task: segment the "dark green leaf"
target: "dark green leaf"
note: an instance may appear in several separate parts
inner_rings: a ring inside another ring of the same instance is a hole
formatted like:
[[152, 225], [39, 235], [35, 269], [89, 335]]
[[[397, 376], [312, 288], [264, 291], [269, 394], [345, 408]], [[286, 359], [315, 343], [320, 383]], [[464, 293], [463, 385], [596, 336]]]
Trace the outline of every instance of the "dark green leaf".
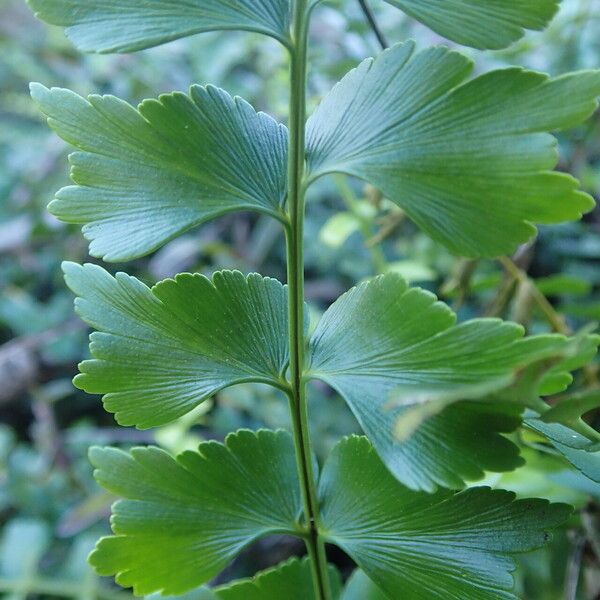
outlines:
[[132, 2], [118, 2], [114, 0], [28, 0], [37, 17], [51, 24], [66, 27], [66, 34], [80, 50], [103, 52], [131, 52], [158, 45], [175, 39], [213, 30], [234, 29], [255, 31], [272, 36], [287, 44], [288, 37], [290, 4], [288, 0], [206, 0], [190, 2], [186, 0], [136, 0]]
[[511, 555], [543, 546], [550, 538], [549, 531], [561, 524], [570, 513], [570, 507], [539, 500], [516, 500], [513, 493], [485, 488], [474, 488], [455, 494], [448, 492], [432, 494], [414, 492], [403, 486], [389, 473], [366, 438], [354, 437], [343, 440], [332, 452], [321, 475], [320, 492], [323, 504], [322, 515], [326, 538], [344, 549], [367, 575], [391, 598], [401, 597], [406, 600], [446, 600], [450, 599], [514, 600], [512, 572], [516, 566]]
[[237, 210], [255, 210], [281, 219], [286, 190], [287, 130], [263, 113], [256, 113], [251, 106], [239, 98], [232, 99], [226, 92], [214, 87], [192, 86], [189, 95], [175, 93], [144, 101], [138, 109], [112, 96], [90, 96], [87, 100], [67, 90], [46, 88], [32, 83], [32, 96], [48, 119], [48, 123], [60, 136], [79, 150], [71, 155], [71, 177], [76, 185], [61, 189], [49, 207], [50, 212], [65, 222], [83, 224], [83, 233], [90, 242], [90, 253], [107, 261], [127, 260], [147, 254], [188, 229], [213, 218]]
[[207, 582], [224, 568], [241, 550], [260, 537], [271, 534], [296, 532], [301, 506], [292, 438], [287, 432], [242, 431], [227, 437], [225, 445], [214, 442], [202, 443], [197, 452], [185, 452], [175, 459], [158, 448], [137, 448], [128, 453], [115, 449], [92, 448], [90, 455], [98, 482], [109, 491], [125, 498], [114, 505], [111, 523], [115, 535], [101, 539], [89, 560], [100, 575], [115, 575], [118, 583], [140, 595], [160, 591], [166, 594], [180, 594]]
[[[526, 426], [541, 434], [576, 468], [592, 480], [600, 483], [600, 435], [582, 421], [572, 423], [574, 429], [564, 424], [552, 422], [548, 423], [542, 418], [532, 415], [530, 410], [524, 422]], [[578, 425], [586, 427], [582, 432], [578, 432]], [[595, 432], [595, 440], [590, 439]]]
[[104, 407], [115, 414], [119, 423], [144, 428], [165, 424], [183, 415], [222, 388], [242, 382], [263, 382], [279, 387], [285, 384], [283, 376], [288, 361], [287, 338], [287, 290], [277, 281], [254, 274], [247, 277], [238, 272], [226, 271], [216, 273], [209, 279], [201, 275], [183, 274], [160, 283], [150, 290], [138, 280], [123, 273], [113, 277], [98, 266], [64, 263], [67, 284], [77, 296], [76, 309], [81, 318], [100, 332], [91, 334], [91, 353], [95, 359], [82, 362], [74, 384], [89, 393], [104, 394]]
[[598, 440], [594, 440], [583, 434], [561, 423], [547, 423], [532, 411], [527, 411], [525, 415], [525, 424], [554, 442], [573, 448], [591, 452], [597, 449]]
[[[315, 600], [315, 596], [310, 564], [307, 558], [301, 560], [294, 558], [278, 566], [259, 573], [251, 579], [237, 581], [231, 584], [217, 588], [213, 591], [219, 600]], [[330, 567], [330, 577], [333, 597], [337, 598], [340, 592], [341, 583], [339, 575], [335, 569]]]
[[515, 431], [521, 423], [519, 407], [502, 404], [491, 404], [475, 402], [460, 402], [427, 419], [408, 439], [401, 441], [394, 437], [394, 428], [391, 435], [379, 433], [374, 440], [382, 450], [378, 450], [387, 458], [388, 465], [402, 482], [410, 488], [433, 491], [439, 486], [455, 489], [463, 488], [466, 481], [475, 481], [482, 478], [486, 471], [501, 472], [512, 470], [524, 464], [519, 454], [519, 448], [503, 435]]
[[481, 49], [498, 49], [503, 48], [524, 36], [524, 29], [541, 30], [548, 24], [558, 9], [560, 0], [385, 0], [391, 4], [400, 8], [438, 33], [461, 44]]
[[[505, 413], [492, 407], [462, 405], [426, 421], [407, 442], [395, 439], [394, 430], [398, 419], [411, 405], [432, 406], [439, 412], [437, 403], [482, 398], [509, 385], [524, 365], [558, 353], [567, 344], [563, 336], [540, 336], [523, 339], [523, 329], [518, 325], [494, 319], [477, 319], [456, 325], [456, 317], [446, 305], [437, 301], [434, 295], [417, 288], [410, 289], [398, 275], [388, 274], [354, 288], [337, 300], [323, 316], [312, 337], [310, 375], [328, 383], [345, 398], [363, 428], [392, 472], [408, 487], [433, 491], [437, 485], [459, 488], [465, 478], [474, 479], [483, 476], [483, 470], [514, 468], [518, 463], [514, 447], [497, 434], [517, 428], [519, 411]], [[397, 404], [391, 406], [392, 392]], [[424, 418], [420, 414], [417, 426]]]
[[593, 207], [593, 198], [578, 190], [578, 182], [569, 175], [551, 172], [557, 162], [556, 141], [544, 132], [574, 126], [588, 117], [597, 106], [596, 98], [600, 95], [600, 72], [588, 71], [550, 79], [545, 75], [514, 68], [490, 72], [460, 86], [471, 71], [471, 60], [440, 46], [414, 54], [414, 43], [397, 45], [373, 59], [366, 60], [342, 80], [316, 110], [308, 124], [308, 159], [311, 179], [333, 172], [343, 172], [369, 181], [400, 206], [424, 230], [455, 253], [470, 256], [494, 256], [510, 252], [535, 234], [533, 223], [556, 223], [576, 219]]

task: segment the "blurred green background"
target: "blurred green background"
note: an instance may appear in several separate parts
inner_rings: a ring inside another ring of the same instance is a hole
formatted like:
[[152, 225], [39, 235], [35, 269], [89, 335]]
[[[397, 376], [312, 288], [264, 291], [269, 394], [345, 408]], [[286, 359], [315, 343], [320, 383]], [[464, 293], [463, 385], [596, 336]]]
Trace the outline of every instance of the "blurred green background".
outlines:
[[[130, 595], [91, 574], [85, 559], [96, 538], [107, 532], [111, 497], [95, 485], [85, 453], [91, 444], [130, 445], [156, 443], [175, 453], [204, 439], [221, 439], [234, 428], [278, 427], [287, 425], [287, 405], [275, 391], [258, 386], [240, 386], [222, 393], [173, 425], [147, 432], [117, 427], [97, 398], [75, 390], [71, 384], [78, 362], [87, 356], [87, 330], [72, 313], [72, 299], [61, 278], [61, 260], [90, 261], [79, 229], [56, 222], [44, 209], [56, 190], [68, 183], [65, 145], [49, 131], [27, 95], [29, 81], [70, 88], [79, 93], [110, 93], [135, 103], [163, 92], [185, 89], [193, 83], [212, 83], [242, 97], [285, 122], [287, 109], [287, 59], [274, 41], [247, 33], [206, 34], [133, 55], [81, 56], [59, 30], [36, 21], [24, 0], [0, 0], [0, 596], [17, 600], [40, 597], [116, 600]], [[573, 330], [600, 319], [600, 212], [588, 214], [583, 222], [542, 229], [536, 242], [521, 249], [515, 260], [532, 278], [518, 283], [493, 261], [474, 262], [457, 259], [415, 229], [398, 208], [358, 182], [342, 177], [323, 180], [311, 191], [306, 231], [307, 296], [315, 316], [350, 286], [371, 275], [394, 269], [416, 284], [435, 291], [458, 310], [461, 318], [491, 314], [520, 321], [532, 332], [551, 329], [535, 300], [534, 288], [547, 297]], [[600, 599], [600, 533], [597, 515], [600, 486], [577, 472], [533, 438], [521, 439], [528, 465], [506, 476], [491, 476], [486, 483], [511, 488], [520, 493], [570, 502], [582, 510], [546, 550], [524, 557], [516, 577], [521, 596], [529, 600]], [[149, 284], [182, 271], [210, 272], [225, 267], [285, 279], [283, 241], [276, 223], [256, 215], [238, 214], [224, 217], [178, 238], [148, 258], [109, 269], [126, 270]], [[600, 0], [563, 0], [560, 13], [546, 33], [529, 33], [525, 39], [502, 53], [470, 51], [479, 72], [511, 63], [557, 74], [576, 69], [600, 67]], [[315, 13], [311, 44], [310, 107], [349, 69], [379, 49], [355, 0], [325, 2]], [[560, 136], [561, 168], [581, 178], [584, 189], [600, 199], [600, 117], [599, 113], [584, 126]], [[346, 406], [324, 386], [312, 386], [311, 419], [318, 453], [322, 456], [341, 435], [358, 429]], [[249, 549], [218, 580], [250, 575], [301, 550], [293, 540], [269, 539]], [[421, 47], [445, 41], [378, 0], [371, 3], [390, 43], [413, 37]], [[575, 388], [598, 383], [594, 368], [576, 377]], [[330, 556], [345, 573], [351, 567], [345, 556]]]

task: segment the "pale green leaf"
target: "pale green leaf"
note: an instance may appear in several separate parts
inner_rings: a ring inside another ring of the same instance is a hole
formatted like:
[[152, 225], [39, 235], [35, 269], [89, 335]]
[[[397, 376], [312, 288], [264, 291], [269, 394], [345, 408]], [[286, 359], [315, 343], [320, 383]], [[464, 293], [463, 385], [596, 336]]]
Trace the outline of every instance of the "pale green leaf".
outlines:
[[90, 242], [90, 253], [107, 261], [124, 261], [147, 254], [188, 229], [221, 215], [238, 210], [255, 210], [281, 219], [286, 190], [287, 130], [263, 113], [256, 113], [249, 104], [215, 87], [192, 86], [188, 95], [178, 92], [142, 102], [138, 109], [112, 96], [91, 96], [85, 99], [68, 90], [54, 88], [50, 90], [38, 84], [32, 84], [32, 96], [56, 133], [78, 149], [71, 156], [71, 177], [76, 185], [61, 189], [49, 207], [50, 212], [65, 222], [83, 224], [84, 235]]
[[386, 0], [443, 36], [461, 44], [481, 49], [497, 49], [504, 48], [524, 35], [526, 29], [543, 30], [558, 10], [560, 0]]
[[387, 264], [387, 272], [391, 272], [396, 273], [409, 282], [416, 282], [435, 281], [438, 277], [436, 272], [421, 261], [417, 260], [403, 260], [394, 262]]
[[573, 380], [571, 373], [589, 364], [596, 356], [600, 342], [600, 336], [593, 333], [597, 328], [596, 324], [591, 324], [571, 336], [563, 354], [552, 367], [541, 373], [538, 386], [538, 394], [547, 396], [560, 393], [567, 389]]
[[140, 595], [160, 591], [166, 594], [180, 594], [206, 583], [222, 570], [238, 553], [252, 542], [265, 535], [297, 532], [297, 521], [301, 506], [292, 439], [286, 432], [242, 431], [227, 437], [225, 444], [210, 442], [202, 443], [197, 452], [187, 451], [175, 458], [157, 448], [137, 448], [128, 453], [112, 448], [93, 448], [90, 454], [98, 482], [108, 490], [124, 498], [114, 505], [111, 523], [115, 535], [101, 539], [89, 560], [100, 575], [115, 575], [118, 583]]
[[326, 539], [338, 545], [353, 558], [359, 566], [391, 599], [401, 597], [405, 600], [516, 600], [511, 573], [516, 567], [512, 555], [543, 546], [550, 538], [550, 531], [562, 523], [570, 513], [570, 506], [557, 504], [551, 505], [543, 500], [516, 500], [513, 493], [485, 488], [472, 488], [456, 494], [448, 492], [433, 494], [412, 491], [400, 484], [388, 471], [366, 438], [355, 437], [344, 439], [333, 451], [324, 466], [319, 488], [322, 504], [322, 519]]
[[256, 31], [277, 38], [285, 44], [288, 39], [290, 4], [289, 0], [140, 0], [125, 2], [114, 0], [28, 0], [37, 17], [50, 24], [66, 27], [66, 34], [80, 50], [102, 52], [132, 52], [161, 44], [175, 39], [213, 30], [243, 30]]
[[563, 423], [579, 419], [588, 412], [600, 408], [600, 389], [595, 388], [574, 394], [559, 398], [552, 408], [543, 414], [540, 418], [547, 423]]
[[552, 172], [557, 162], [556, 141], [544, 132], [571, 127], [589, 117], [597, 106], [596, 98], [600, 95], [600, 71], [587, 71], [550, 79], [545, 75], [516, 68], [493, 71], [464, 83], [473, 65], [468, 58], [439, 46], [416, 53], [412, 42], [395, 46], [375, 58], [364, 61], [333, 89], [309, 120], [307, 137], [310, 180], [331, 172], [342, 172], [370, 182], [401, 207], [427, 233], [455, 253], [467, 256], [494, 256], [508, 253], [535, 235], [534, 223], [556, 223], [576, 219], [593, 207], [593, 198], [578, 190], [578, 182], [567, 174]]
[[112, 276], [98, 266], [64, 263], [67, 284], [77, 296], [76, 309], [81, 318], [99, 332], [91, 334], [91, 352], [94, 359], [82, 362], [74, 384], [89, 393], [104, 394], [104, 408], [115, 414], [119, 423], [144, 428], [165, 424], [187, 413], [208, 397], [224, 387], [245, 382], [261, 382], [280, 387], [284, 384], [283, 374], [288, 362], [287, 337], [287, 291], [278, 281], [253, 274], [246, 277], [239, 272], [225, 271], [216, 273], [209, 279], [201, 275], [183, 274], [160, 283], [150, 289], [138, 280], [123, 273]]
[[328, 219], [319, 232], [319, 240], [324, 244], [332, 248], [338, 249], [343, 245], [352, 234], [359, 230], [360, 224], [359, 220], [352, 214], [348, 212], [340, 212]]
[[402, 278], [395, 274], [386, 274], [356, 287], [345, 294], [330, 307], [317, 326], [310, 343], [311, 359], [309, 375], [327, 382], [342, 395], [388, 467], [405, 485], [417, 489], [433, 490], [437, 485], [460, 488], [464, 479], [477, 479], [487, 470], [513, 468], [519, 463], [514, 447], [497, 433], [511, 431], [519, 425], [519, 414], [492, 406], [463, 403], [428, 420], [408, 440], [402, 441], [394, 436], [397, 419], [412, 405], [433, 406], [439, 411], [435, 403], [483, 398], [508, 386], [525, 365], [558, 353], [567, 343], [566, 337], [551, 335], [523, 339], [523, 330], [520, 326], [495, 319], [477, 319], [456, 325], [455, 314], [432, 294], [417, 288], [409, 288]]
[[[239, 580], [227, 585], [216, 588], [214, 592], [219, 600], [316, 600], [310, 564], [307, 558], [300, 560], [295, 557], [278, 566], [259, 573], [251, 579]], [[330, 566], [330, 579], [333, 598], [338, 598], [341, 586], [339, 573]]]
[[20, 518], [4, 522], [0, 547], [0, 575], [10, 580], [23, 578], [25, 588], [37, 572], [39, 562], [50, 546], [50, 533], [46, 524], [39, 520]]
[[388, 600], [388, 596], [384, 594], [377, 587], [359, 568], [352, 575], [348, 581], [341, 598], [341, 600]]

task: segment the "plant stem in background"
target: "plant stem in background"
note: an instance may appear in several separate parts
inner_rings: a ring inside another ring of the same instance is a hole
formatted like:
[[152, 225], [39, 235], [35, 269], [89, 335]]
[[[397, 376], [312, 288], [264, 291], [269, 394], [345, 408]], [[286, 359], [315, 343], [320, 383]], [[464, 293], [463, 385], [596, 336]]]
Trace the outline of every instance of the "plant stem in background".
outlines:
[[530, 286], [532, 297], [545, 316], [549, 323], [555, 331], [564, 335], [569, 335], [572, 333], [564, 320], [563, 316], [559, 314], [545, 296], [537, 288], [526, 273], [521, 269], [508, 257], [499, 257], [498, 260], [502, 265], [508, 274], [516, 280], [522, 285]]
[[310, 9], [306, 0], [296, 0], [293, 18], [293, 43], [290, 52], [291, 61], [288, 178], [288, 201], [289, 223], [286, 230], [289, 307], [289, 339], [291, 390], [289, 396], [292, 426], [305, 515], [306, 534], [305, 539], [310, 560], [317, 600], [331, 600], [324, 542], [319, 535], [319, 510], [312, 459], [306, 400], [306, 383], [303, 378], [305, 348], [304, 329], [304, 269], [303, 244], [305, 197], [304, 179], [305, 165], [305, 139], [308, 24]]
[[358, 0], [362, 10], [368, 22], [380, 45], [384, 49], [388, 47], [389, 45], [383, 33], [379, 27], [374, 17], [373, 13], [368, 5], [366, 0]]

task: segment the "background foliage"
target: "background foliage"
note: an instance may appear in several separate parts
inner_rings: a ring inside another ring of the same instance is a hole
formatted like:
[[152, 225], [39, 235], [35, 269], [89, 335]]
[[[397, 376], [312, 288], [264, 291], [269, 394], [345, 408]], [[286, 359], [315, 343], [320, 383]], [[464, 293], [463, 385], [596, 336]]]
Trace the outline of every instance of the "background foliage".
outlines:
[[[276, 391], [253, 384], [227, 390], [174, 424], [148, 432], [118, 428], [97, 398], [75, 390], [70, 383], [78, 361], [87, 356], [87, 331], [72, 313], [72, 296], [63, 284], [60, 260], [87, 261], [86, 245], [77, 228], [61, 224], [44, 211], [55, 190], [67, 183], [65, 145], [49, 132], [28, 96], [28, 81], [70, 88], [81, 94], [110, 92], [134, 103], [158, 93], [186, 89], [193, 83], [212, 83], [242, 97], [281, 120], [287, 118], [286, 58], [273, 40], [243, 32], [206, 34], [133, 55], [81, 56], [59, 30], [37, 22], [23, 0], [0, 1], [0, 521], [0, 593], [9, 598], [54, 597], [115, 599], [129, 596], [93, 575], [85, 560], [94, 540], [108, 530], [107, 519], [112, 498], [93, 482], [86, 452], [89, 445], [155, 443], [172, 452], [194, 447], [202, 440], [220, 439], [231, 429], [286, 426], [288, 407]], [[372, 190], [344, 177], [323, 179], [311, 191], [306, 228], [307, 294], [311, 310], [318, 315], [348, 287], [375, 273], [395, 271], [453, 303], [461, 319], [494, 314], [522, 322], [534, 333], [565, 327], [575, 330], [600, 318], [600, 212], [593, 212], [580, 223], [542, 229], [535, 244], [522, 248], [515, 259], [531, 278], [493, 261], [456, 260], [407, 221], [400, 210]], [[600, 533], [597, 516], [600, 486], [575, 471], [532, 436], [518, 441], [525, 446], [526, 465], [507, 475], [489, 477], [486, 483], [583, 507], [582, 518], [573, 519], [548, 549], [523, 557], [518, 574], [521, 595], [529, 600], [600, 598]], [[221, 218], [170, 243], [149, 258], [127, 265], [127, 271], [149, 283], [187, 270], [209, 274], [218, 269], [231, 268], [286, 279], [278, 225], [265, 216], [238, 214]], [[600, 2], [596, 0], [564, 0], [559, 15], [545, 33], [532, 33], [504, 52], [470, 52], [480, 70], [517, 63], [554, 74], [600, 65]], [[365, 22], [357, 1], [339, 0], [320, 7], [314, 18], [310, 82], [311, 106], [350, 68], [379, 49]], [[600, 199], [600, 114], [584, 126], [560, 137], [563, 170], [578, 176], [587, 192]], [[355, 421], [341, 400], [318, 401], [333, 392], [321, 384], [312, 384], [311, 413], [319, 453], [324, 456], [339, 435], [358, 431]], [[302, 550], [289, 539], [269, 538], [244, 553], [218, 580], [244, 577]], [[372, 3], [391, 43], [413, 37], [420, 48], [443, 40], [382, 2]], [[596, 369], [577, 374], [575, 390], [597, 385]], [[343, 570], [349, 563], [342, 554], [332, 557]], [[550, 312], [539, 294], [550, 300], [557, 312]]]

